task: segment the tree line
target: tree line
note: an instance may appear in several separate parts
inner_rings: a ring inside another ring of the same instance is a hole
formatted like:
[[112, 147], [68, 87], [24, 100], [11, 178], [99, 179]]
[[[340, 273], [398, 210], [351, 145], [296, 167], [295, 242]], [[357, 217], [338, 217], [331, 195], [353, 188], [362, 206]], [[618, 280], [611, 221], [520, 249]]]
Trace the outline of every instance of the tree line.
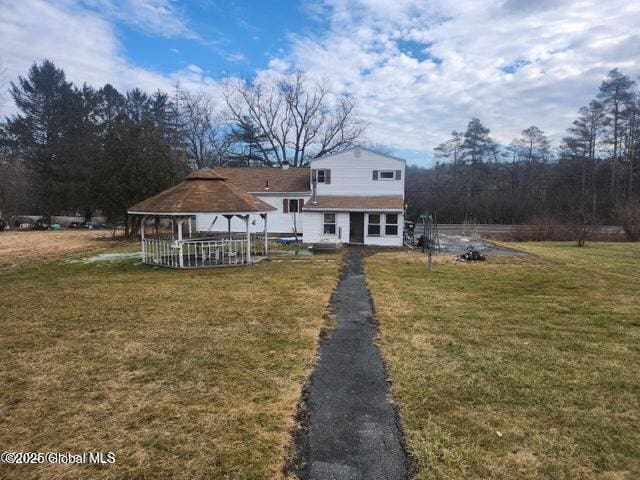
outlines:
[[98, 209], [111, 224], [124, 223], [127, 233], [132, 225], [126, 213], [128, 207], [170, 186], [194, 169], [219, 165], [278, 166], [286, 162], [294, 166], [306, 165], [310, 159], [339, 151], [363, 140], [366, 125], [357, 117], [355, 100], [347, 95], [332, 95], [326, 82], [312, 80], [302, 72], [257, 78], [222, 80], [220, 95], [188, 91], [176, 86], [172, 93], [157, 91], [150, 94], [137, 88], [122, 93], [109, 83], [98, 89], [85, 84], [79, 87], [68, 81], [64, 72], [49, 60], [31, 66], [27, 75], [10, 84], [9, 92], [18, 110], [0, 123], [0, 210], [3, 216], [32, 213], [46, 217], [57, 214], [81, 212], [87, 219]]
[[[9, 94], [16, 106], [16, 112], [0, 122], [0, 213], [6, 218], [14, 214], [83, 214], [87, 219], [98, 210], [113, 224], [123, 223], [129, 231], [128, 207], [170, 186], [194, 169], [220, 165], [279, 166], [286, 162], [294, 166], [306, 165], [310, 159], [340, 151], [354, 144], [365, 143], [366, 124], [357, 115], [357, 105], [352, 96], [332, 94], [327, 82], [311, 79], [302, 72], [245, 79], [222, 79], [218, 96], [176, 88], [171, 92], [145, 92], [137, 88], [122, 93], [109, 84], [97, 89], [85, 84], [80, 88], [67, 80], [64, 71], [46, 59], [10, 84]], [[408, 166], [406, 180], [408, 215], [414, 218], [427, 211], [436, 212], [440, 222], [524, 223], [536, 218], [579, 218], [581, 222], [637, 222], [634, 218], [620, 219], [631, 212], [640, 210], [640, 95], [635, 81], [615, 68], [604, 79], [595, 98], [581, 109], [559, 145], [555, 146], [537, 125], [527, 128], [507, 146], [497, 143], [479, 119], [472, 119], [464, 131], [454, 131], [448, 139], [434, 149], [435, 165], [429, 168]], [[383, 145], [368, 145], [385, 154], [391, 149]]]
[[577, 117], [558, 146], [554, 148], [546, 134], [537, 126], [528, 127], [508, 145], [499, 145], [490, 135], [490, 130], [477, 118], [470, 120], [465, 131], [453, 131], [449, 139], [434, 148], [435, 165], [431, 168], [409, 167], [407, 174], [407, 199], [410, 213], [414, 218], [425, 211], [436, 212], [441, 223], [459, 223], [465, 221], [513, 224], [538, 221], [543, 218], [553, 221], [577, 221], [585, 223], [626, 221], [622, 218], [639, 205], [640, 189], [640, 93], [634, 80], [614, 68], [604, 79], [595, 98], [578, 111]]

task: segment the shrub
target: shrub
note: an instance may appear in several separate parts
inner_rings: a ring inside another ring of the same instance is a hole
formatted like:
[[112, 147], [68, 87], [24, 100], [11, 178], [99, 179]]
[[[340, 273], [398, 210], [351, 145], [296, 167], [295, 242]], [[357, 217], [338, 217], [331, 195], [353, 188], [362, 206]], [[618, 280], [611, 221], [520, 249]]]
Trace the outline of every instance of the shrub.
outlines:
[[640, 240], [640, 199], [630, 199], [617, 203], [613, 209], [613, 217], [616, 222], [623, 230], [628, 240], [633, 242]]

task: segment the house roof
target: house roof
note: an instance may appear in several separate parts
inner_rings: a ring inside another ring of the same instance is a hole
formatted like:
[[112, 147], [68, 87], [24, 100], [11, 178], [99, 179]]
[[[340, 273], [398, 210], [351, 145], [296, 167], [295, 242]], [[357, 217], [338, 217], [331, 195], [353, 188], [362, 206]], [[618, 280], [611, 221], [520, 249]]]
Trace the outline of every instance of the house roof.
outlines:
[[346, 211], [353, 210], [357, 211], [382, 210], [403, 210], [403, 195], [371, 196], [344, 196], [332, 195], [330, 196], [320, 196], [316, 197], [316, 201], [310, 200], [304, 206], [303, 211], [323, 211], [327, 210], [336, 211]]
[[170, 188], [135, 205], [129, 209], [129, 213], [140, 214], [164, 214], [227, 213], [244, 213], [267, 212], [276, 209], [251, 194], [245, 191], [217, 171], [206, 168], [197, 171], [187, 176], [186, 180]]
[[352, 151], [357, 149], [396, 160], [400, 161], [406, 164], [406, 159], [401, 158], [396, 156], [385, 153], [382, 153], [371, 148], [366, 147], [361, 145], [353, 145], [353, 146], [346, 148], [343, 150], [312, 159], [311, 163], [318, 161], [320, 161]]
[[310, 169], [307, 167], [290, 167], [286, 169], [275, 167], [221, 167], [216, 169], [216, 172], [226, 177], [241, 188], [249, 192], [255, 193], [262, 192], [307, 192], [311, 190], [310, 181]]

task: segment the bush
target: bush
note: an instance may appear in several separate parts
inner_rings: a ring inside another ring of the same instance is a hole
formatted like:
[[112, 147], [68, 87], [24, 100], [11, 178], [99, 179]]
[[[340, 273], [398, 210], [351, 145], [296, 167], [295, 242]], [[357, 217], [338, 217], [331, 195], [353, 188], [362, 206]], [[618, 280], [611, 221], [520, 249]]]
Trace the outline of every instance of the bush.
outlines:
[[630, 199], [616, 204], [613, 209], [613, 217], [616, 222], [623, 230], [628, 240], [634, 242], [640, 240], [640, 199]]
[[558, 217], [552, 216], [536, 216], [531, 218], [529, 224], [525, 225], [513, 225], [511, 232], [511, 241], [543, 241], [562, 240], [564, 236], [562, 221]]

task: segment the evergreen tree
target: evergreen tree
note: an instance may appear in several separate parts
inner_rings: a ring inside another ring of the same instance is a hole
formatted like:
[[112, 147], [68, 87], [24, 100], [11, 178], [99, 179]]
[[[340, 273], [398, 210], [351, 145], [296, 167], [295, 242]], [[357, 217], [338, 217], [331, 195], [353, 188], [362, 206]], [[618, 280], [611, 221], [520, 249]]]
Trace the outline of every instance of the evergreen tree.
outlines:
[[633, 108], [634, 92], [635, 82], [615, 69], [610, 71], [600, 87], [598, 99], [604, 106], [607, 114], [607, 125], [608, 129], [607, 142], [611, 145], [612, 149], [610, 157], [610, 194], [612, 202], [615, 202], [617, 195], [618, 166], [622, 150], [621, 144], [628, 114]]

